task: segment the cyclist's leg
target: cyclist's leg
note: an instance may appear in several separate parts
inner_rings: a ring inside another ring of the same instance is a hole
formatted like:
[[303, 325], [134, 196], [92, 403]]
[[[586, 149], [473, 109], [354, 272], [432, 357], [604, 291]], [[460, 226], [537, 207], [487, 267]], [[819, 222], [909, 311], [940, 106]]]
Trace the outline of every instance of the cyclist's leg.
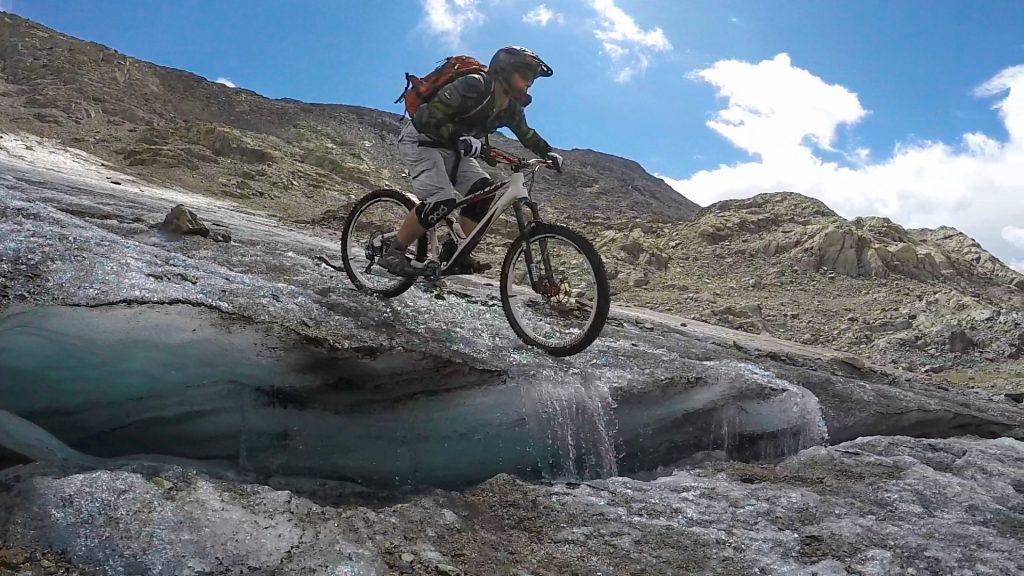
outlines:
[[[493, 182], [474, 159], [463, 159], [456, 180], [455, 190], [462, 196], [467, 196], [485, 188]], [[467, 235], [471, 234], [486, 213], [491, 203], [491, 199], [486, 199], [466, 206], [460, 212], [459, 224], [463, 232]], [[460, 257], [461, 262], [460, 267], [466, 270], [478, 273], [484, 272], [491, 268], [490, 264], [481, 263], [470, 253]], [[453, 239], [448, 239], [442, 247], [442, 261], [448, 260], [457, 248]]]
[[[491, 184], [492, 180], [475, 159], [464, 159], [460, 164], [455, 187], [456, 191], [463, 197], [478, 191]], [[466, 206], [460, 213], [460, 226], [467, 235], [472, 232], [489, 209], [492, 199], [488, 199]]]
[[415, 272], [404, 255], [408, 247], [415, 242], [431, 227], [441, 221], [451, 212], [456, 202], [456, 192], [449, 179], [446, 158], [440, 149], [423, 147], [418, 145], [421, 136], [410, 123], [403, 130], [399, 140], [399, 154], [412, 179], [412, 191], [421, 202], [407, 215], [399, 227], [397, 236], [390, 249], [381, 261], [382, 265], [394, 274], [410, 275]]
[[439, 222], [450, 212], [457, 198], [456, 191], [449, 178], [448, 169], [454, 160], [454, 153], [447, 150], [420, 146], [419, 142], [425, 138], [408, 121], [399, 138], [399, 156], [408, 170], [412, 181], [412, 192], [421, 201], [415, 211], [406, 218], [399, 231], [398, 241], [407, 246], [416, 241], [426, 230]]

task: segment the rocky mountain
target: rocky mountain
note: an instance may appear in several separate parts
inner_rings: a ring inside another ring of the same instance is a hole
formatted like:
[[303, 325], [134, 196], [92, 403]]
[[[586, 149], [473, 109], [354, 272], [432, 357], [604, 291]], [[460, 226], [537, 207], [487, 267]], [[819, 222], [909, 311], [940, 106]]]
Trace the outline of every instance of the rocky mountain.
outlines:
[[[607, 263], [617, 301], [685, 314], [720, 325], [826, 345], [912, 370], [929, 370], [941, 382], [1010, 385], [1024, 370], [1020, 362], [1024, 328], [1020, 317], [1024, 280], [969, 237], [953, 229], [907, 230], [884, 218], [843, 219], [820, 202], [789, 192], [723, 202], [701, 209], [633, 162], [588, 150], [570, 150], [565, 175], [541, 173], [535, 192], [547, 217], [580, 229], [595, 241]], [[281, 218], [336, 230], [352, 202], [369, 189], [384, 186], [408, 190], [408, 180], [394, 152], [401, 116], [368, 108], [268, 99], [245, 89], [230, 88], [189, 73], [140, 61], [95, 43], [84, 42], [10, 14], [0, 15], [0, 131], [25, 132], [54, 139], [98, 156], [127, 173], [233, 201]], [[497, 265], [514, 229], [506, 220], [481, 247], [480, 257]], [[525, 155], [518, 143], [497, 136], [495, 143]]]
[[759, 194], [748, 199], [726, 201], [715, 204], [700, 212], [693, 223], [699, 237], [710, 245], [730, 240], [741, 240], [747, 242], [749, 254], [760, 253], [768, 257], [779, 256], [803, 270], [816, 271], [823, 268], [846, 276], [884, 278], [894, 274], [925, 281], [940, 280], [973, 282], [987, 280], [1015, 288], [1024, 287], [1024, 278], [988, 253], [969, 237], [952, 228], [907, 230], [888, 219], [879, 217], [857, 218], [851, 221], [844, 220], [821, 202], [795, 193]]
[[942, 374], [945, 381], [1015, 385], [1024, 371], [1020, 361], [1024, 346], [1024, 278], [983, 249], [978, 243], [955, 229], [908, 230], [884, 218], [843, 219], [820, 201], [796, 193], [784, 192], [720, 202], [701, 210], [691, 221], [673, 224], [626, 224], [594, 234], [617, 279], [613, 281], [621, 299], [752, 332], [765, 332], [804, 343], [827, 345], [911, 370]]
[[[0, 12], [0, 574], [322, 574], [470, 576], [596, 574], [1017, 574], [1024, 569], [1019, 549], [1024, 525], [1023, 313], [1019, 278], [956, 230], [907, 230], [881, 219], [845, 221], [816, 200], [783, 192], [696, 209], [633, 163], [585, 150], [567, 154], [579, 171], [544, 179], [538, 190], [546, 213], [585, 231], [600, 247], [617, 291], [604, 332], [590, 348], [570, 358], [555, 358], [523, 344], [509, 327], [492, 278], [460, 275], [384, 301], [356, 290], [332, 261], [338, 250], [337, 219], [354, 197], [378, 183], [405, 184], [392, 155], [398, 116], [362, 108], [277, 101], [141, 62]], [[507, 226], [483, 246], [483, 258], [498, 258], [508, 240]]]
[[[0, 15], [0, 129], [19, 130], [57, 139], [138, 173], [211, 194], [228, 196], [255, 207], [271, 210], [287, 218], [316, 219], [326, 208], [336, 208], [371, 189], [383, 187], [409, 189], [395, 150], [401, 117], [390, 113], [346, 105], [308, 104], [289, 99], [271, 100], [244, 89], [230, 88], [188, 73], [138, 60], [94, 43], [84, 42], [10, 14]], [[700, 208], [631, 161], [588, 150], [568, 150], [566, 174], [559, 177], [545, 175], [538, 196], [545, 208], [561, 214], [589, 213], [671, 221], [690, 217]], [[494, 144], [527, 154], [519, 145], [499, 136]]]

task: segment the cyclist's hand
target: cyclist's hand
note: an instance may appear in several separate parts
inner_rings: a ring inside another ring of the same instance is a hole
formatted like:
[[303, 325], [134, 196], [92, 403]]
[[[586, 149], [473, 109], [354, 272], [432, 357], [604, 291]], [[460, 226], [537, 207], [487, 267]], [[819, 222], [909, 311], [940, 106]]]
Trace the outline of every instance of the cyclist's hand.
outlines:
[[481, 160], [490, 166], [493, 167], [497, 166], [498, 162], [494, 157], [492, 153], [493, 148], [485, 143], [482, 147], [479, 157], [480, 161]]
[[477, 138], [470, 136], [464, 136], [459, 138], [459, 147], [464, 157], [475, 158], [480, 155], [482, 147], [482, 142]]
[[564, 163], [564, 159], [559, 154], [555, 153], [548, 153], [545, 158], [550, 162], [552, 168], [561, 174], [563, 167]]

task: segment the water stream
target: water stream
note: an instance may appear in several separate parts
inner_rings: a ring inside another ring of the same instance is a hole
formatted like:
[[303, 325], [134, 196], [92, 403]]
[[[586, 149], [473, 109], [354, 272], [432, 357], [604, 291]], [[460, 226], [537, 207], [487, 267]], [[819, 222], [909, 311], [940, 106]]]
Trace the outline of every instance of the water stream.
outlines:
[[[743, 365], [709, 365], [695, 384], [609, 387], [588, 370], [558, 370], [521, 364], [502, 371], [480, 369], [454, 359], [407, 351], [329, 351], [312, 346], [290, 332], [236, 319], [198, 306], [40, 307], [8, 312], [0, 318], [0, 408], [52, 434], [53, 439], [91, 457], [108, 458], [150, 454], [231, 463], [248, 471], [354, 481], [378, 486], [425, 485], [458, 488], [506, 472], [533, 479], [582, 480], [659, 467], [701, 450], [722, 449], [751, 458], [784, 456], [824, 440], [819, 414], [799, 391]], [[62, 452], [65, 448], [53, 446], [26, 456]], [[17, 450], [19, 442], [10, 440], [7, 448]], [[20, 436], [8, 427], [9, 439]]]

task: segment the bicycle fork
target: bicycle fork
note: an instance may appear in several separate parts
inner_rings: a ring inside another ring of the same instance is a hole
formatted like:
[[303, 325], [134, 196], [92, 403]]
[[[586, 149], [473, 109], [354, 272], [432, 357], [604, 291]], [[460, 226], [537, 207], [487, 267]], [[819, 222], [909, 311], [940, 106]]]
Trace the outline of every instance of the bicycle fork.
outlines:
[[[521, 234], [525, 238], [524, 245], [524, 256], [532, 288], [537, 293], [548, 298], [556, 296], [560, 289], [553, 277], [549, 253], [547, 249], [547, 240], [542, 238], [539, 242], [540, 252], [540, 262], [537, 262], [533, 253], [530, 240], [533, 224], [540, 221], [539, 212], [537, 204], [531, 200], [522, 200], [514, 204], [514, 211]], [[531, 210], [532, 220], [528, 223], [524, 217], [523, 203]]]

